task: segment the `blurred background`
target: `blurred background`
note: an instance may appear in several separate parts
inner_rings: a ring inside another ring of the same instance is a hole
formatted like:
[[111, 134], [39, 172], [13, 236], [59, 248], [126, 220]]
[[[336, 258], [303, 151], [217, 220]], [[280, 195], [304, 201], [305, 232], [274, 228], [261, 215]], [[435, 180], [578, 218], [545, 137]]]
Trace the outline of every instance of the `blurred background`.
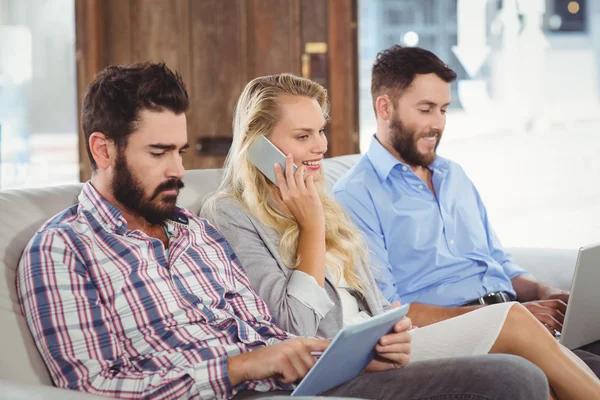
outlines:
[[332, 103], [329, 156], [365, 152], [376, 129], [370, 94], [370, 69], [377, 53], [394, 44], [429, 48], [456, 71], [459, 77], [452, 87], [452, 104], [438, 154], [459, 162], [477, 186], [486, 204], [494, 227], [505, 245], [515, 247], [573, 248], [600, 241], [600, 78], [600, 1], [538, 0], [0, 0], [0, 189], [55, 185], [89, 179], [89, 166], [79, 131], [78, 105], [92, 76], [106, 65], [161, 59], [184, 76], [193, 102], [188, 118], [188, 131], [193, 150], [185, 158], [186, 168], [220, 168], [231, 141], [232, 109], [245, 83], [256, 76], [287, 71], [316, 80], [327, 87]]

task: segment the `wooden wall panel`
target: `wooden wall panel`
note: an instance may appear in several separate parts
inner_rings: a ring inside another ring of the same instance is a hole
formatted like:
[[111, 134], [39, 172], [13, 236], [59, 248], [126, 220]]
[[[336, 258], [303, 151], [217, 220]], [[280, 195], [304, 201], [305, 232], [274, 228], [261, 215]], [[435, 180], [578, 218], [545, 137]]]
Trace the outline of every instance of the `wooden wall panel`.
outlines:
[[181, 22], [179, 14], [180, 7], [188, 0], [131, 0], [131, 15], [132, 53], [134, 61], [144, 61], [149, 60], [156, 61], [163, 60], [173, 69], [179, 69], [179, 57], [183, 46], [181, 42], [188, 33], [181, 31]]
[[[301, 35], [301, 48], [303, 53], [306, 53], [306, 47], [308, 43], [312, 44], [319, 43], [328, 43], [328, 5], [327, 1], [317, 0], [302, 0], [301, 7], [301, 26], [302, 30]], [[308, 71], [305, 71], [303, 66], [302, 75], [311, 79], [328, 88], [329, 75], [328, 66], [329, 62], [328, 53], [323, 54], [306, 54], [303, 56], [308, 58], [302, 62], [308, 62]], [[330, 126], [327, 126], [325, 131], [328, 141], [331, 142]], [[331, 152], [329, 149], [324, 157], [329, 157]], [[309, 72], [309, 76], [305, 76], [305, 72]]]
[[[191, 19], [191, 5], [195, 0], [177, 0], [177, 13], [179, 25], [179, 40], [177, 48], [178, 52], [178, 65], [176, 69], [182, 76], [190, 96], [190, 106], [186, 115], [187, 119], [188, 141], [192, 146], [193, 143], [193, 132], [191, 129], [193, 122], [197, 119], [196, 108], [190, 93], [194, 80], [193, 70], [192, 49], [193, 41], [191, 35], [192, 20]], [[196, 157], [193, 151], [189, 151], [183, 155], [183, 164], [186, 169], [193, 169]]]
[[302, 44], [301, 48], [301, 52], [304, 52], [304, 45], [308, 42], [328, 42], [328, 6], [327, 1], [319, 0], [301, 0], [301, 40]]
[[106, 5], [104, 11], [104, 21], [105, 27], [104, 60], [105, 65], [120, 64], [130, 64], [134, 62], [132, 50], [132, 34], [131, 29], [132, 15], [131, 0], [103, 0]]
[[[234, 105], [245, 84], [254, 77], [283, 72], [290, 72], [300, 75], [302, 71], [302, 56], [307, 42], [328, 42], [327, 64], [317, 79], [328, 88], [331, 101], [330, 156], [358, 152], [358, 130], [356, 38], [356, 0], [76, 0], [78, 91], [81, 97], [95, 73], [110, 64], [128, 64], [139, 61], [164, 60], [169, 67], [182, 73], [192, 100], [188, 118], [188, 134], [192, 150], [184, 158], [185, 168], [209, 168], [222, 166], [223, 156], [198, 156], [194, 150], [198, 138], [230, 138]], [[89, 167], [83, 138], [80, 145], [81, 179], [89, 179]]]
[[[183, 77], [189, 89], [191, 77], [191, 62], [189, 56], [189, 43], [190, 39], [189, 28], [189, 0], [109, 0], [105, 12], [107, 29], [106, 64], [128, 64], [150, 60], [155, 61], [164, 61], [170, 68], [179, 72]], [[184, 157], [184, 164], [186, 168], [193, 168], [194, 155], [189, 151]], [[187, 115], [189, 128], [189, 120], [194, 118], [192, 109]]]
[[[103, 17], [103, 5], [100, 0], [77, 0], [75, 4], [76, 30], [76, 56], [77, 78], [77, 102], [78, 110], [81, 110], [82, 101], [88, 85], [93, 79], [94, 75], [104, 67], [104, 42], [105, 34]], [[91, 175], [91, 169], [84, 135], [80, 127], [79, 132], [79, 160], [80, 178], [83, 182], [89, 179]]]
[[330, 141], [329, 146], [330, 156], [359, 153], [358, 112], [358, 75], [357, 45], [356, 0], [329, 0], [328, 36], [329, 40], [329, 90], [331, 106]]
[[249, 78], [284, 72], [291, 72], [299, 75], [301, 71], [301, 57], [300, 0], [247, 0], [247, 44], [248, 48], [247, 59]]
[[[190, 58], [192, 62], [192, 75], [190, 89], [193, 108], [193, 118], [190, 118], [188, 124], [190, 143], [194, 149], [198, 138], [232, 137], [232, 122], [235, 103], [248, 80], [246, 64], [245, 11], [245, 0], [204, 0], [202, 1], [192, 1], [190, 10], [191, 18], [194, 22], [191, 28], [191, 44]], [[200, 155], [194, 158], [193, 168], [214, 168], [221, 167], [225, 157]]]

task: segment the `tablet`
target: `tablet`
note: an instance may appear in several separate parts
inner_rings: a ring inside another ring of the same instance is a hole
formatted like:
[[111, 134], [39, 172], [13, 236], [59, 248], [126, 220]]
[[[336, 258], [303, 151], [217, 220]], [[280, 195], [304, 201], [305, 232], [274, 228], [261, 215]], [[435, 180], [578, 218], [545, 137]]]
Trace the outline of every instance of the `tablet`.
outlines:
[[348, 326], [339, 331], [325, 351], [290, 396], [314, 396], [345, 383], [357, 377], [372, 360], [375, 355], [375, 346], [382, 336], [392, 332], [393, 326], [407, 314], [410, 305], [406, 304], [400, 307], [392, 309], [358, 324]]

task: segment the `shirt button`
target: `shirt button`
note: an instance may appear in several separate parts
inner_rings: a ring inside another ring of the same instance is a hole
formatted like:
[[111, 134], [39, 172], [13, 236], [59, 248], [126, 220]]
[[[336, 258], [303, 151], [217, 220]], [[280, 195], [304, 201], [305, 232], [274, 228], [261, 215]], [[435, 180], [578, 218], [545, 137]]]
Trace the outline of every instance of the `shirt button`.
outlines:
[[408, 167], [407, 169], [407, 166], [403, 166], [402, 169], [403, 171], [407, 171]]
[[454, 240], [450, 240], [450, 244], [453, 245], [454, 245], [455, 241]]
[[119, 221], [115, 224], [119, 227], [121, 227], [123, 225], [122, 221]]
[[423, 185], [419, 185], [418, 188], [419, 190], [423, 190]]

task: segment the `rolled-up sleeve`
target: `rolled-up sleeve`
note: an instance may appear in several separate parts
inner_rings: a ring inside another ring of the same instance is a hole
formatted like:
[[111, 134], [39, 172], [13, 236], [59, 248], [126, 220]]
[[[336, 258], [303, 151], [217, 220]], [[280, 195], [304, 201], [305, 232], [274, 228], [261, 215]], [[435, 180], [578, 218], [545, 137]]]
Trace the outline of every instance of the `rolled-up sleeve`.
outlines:
[[335, 304], [329, 297], [324, 288], [320, 286], [314, 277], [303, 272], [297, 270], [292, 273], [287, 285], [288, 295], [292, 296], [307, 307], [308, 307], [315, 311], [321, 319], [333, 308]]
[[323, 288], [316, 289], [316, 281], [312, 282], [309, 276], [298, 271], [290, 273], [278, 261], [263, 239], [251, 218], [238, 202], [233, 199], [223, 199], [218, 202], [214, 209], [203, 208], [200, 214], [215, 226], [227, 240], [233, 249], [252, 286], [260, 298], [265, 301], [274, 317], [275, 324], [286, 331], [298, 336], [316, 336], [322, 318], [335, 306]]

